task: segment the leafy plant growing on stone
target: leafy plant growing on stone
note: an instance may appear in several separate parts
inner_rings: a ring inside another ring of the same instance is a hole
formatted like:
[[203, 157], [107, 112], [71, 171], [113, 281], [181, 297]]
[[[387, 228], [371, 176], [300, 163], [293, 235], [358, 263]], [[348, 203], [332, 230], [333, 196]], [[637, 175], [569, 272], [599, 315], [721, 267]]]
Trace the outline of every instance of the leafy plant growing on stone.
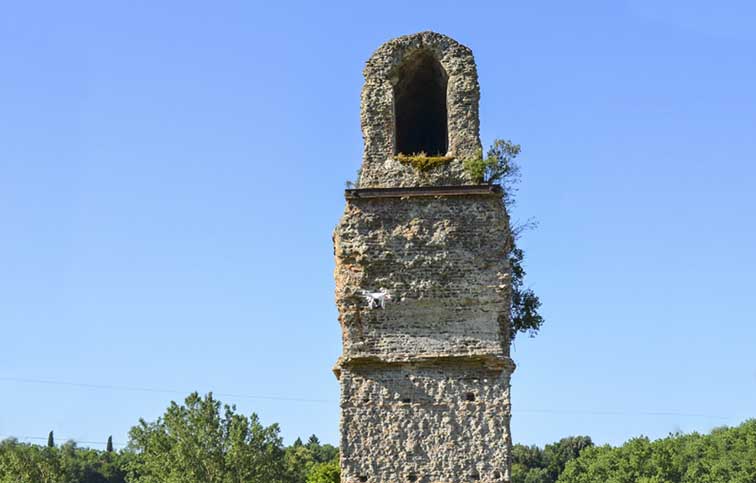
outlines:
[[[514, 205], [517, 186], [521, 178], [520, 166], [514, 161], [521, 151], [520, 145], [507, 140], [495, 139], [484, 158], [481, 150], [473, 157], [464, 160], [465, 169], [474, 182], [489, 184], [499, 183], [503, 189], [503, 203], [510, 214]], [[534, 336], [545, 321], [538, 311], [541, 305], [539, 297], [529, 288], [525, 286], [524, 251], [517, 247], [516, 241], [524, 230], [534, 227], [535, 223], [531, 221], [510, 227], [511, 239], [508, 257], [512, 273], [512, 297], [510, 309], [510, 344], [519, 332], [526, 332]]]
[[346, 180], [345, 185], [347, 190], [348, 189], [355, 189], [359, 188], [359, 182], [361, 174], [361, 169], [362, 168], [358, 169], [356, 173], [356, 177], [354, 181], [350, 180]]
[[475, 155], [464, 160], [464, 165], [465, 169], [475, 182], [491, 184], [500, 182], [505, 188], [507, 184], [511, 185], [519, 181], [520, 175], [519, 165], [514, 161], [521, 151], [521, 146], [508, 140], [496, 139], [489, 149], [485, 158], [482, 155], [482, 149], [479, 149]]
[[512, 272], [512, 286], [510, 314], [511, 325], [510, 326], [510, 344], [514, 339], [518, 332], [525, 332], [529, 333], [531, 337], [535, 336], [544, 322], [543, 318], [538, 311], [541, 305], [539, 297], [535, 294], [533, 290], [524, 285], [524, 280], [526, 273], [522, 265], [524, 254], [522, 250], [515, 245], [513, 240], [513, 245], [509, 255], [509, 260]]

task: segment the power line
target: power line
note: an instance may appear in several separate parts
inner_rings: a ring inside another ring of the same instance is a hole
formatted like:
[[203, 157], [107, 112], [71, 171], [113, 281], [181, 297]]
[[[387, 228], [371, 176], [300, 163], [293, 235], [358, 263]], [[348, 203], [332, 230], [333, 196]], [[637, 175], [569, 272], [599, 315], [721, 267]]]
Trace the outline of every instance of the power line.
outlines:
[[[692, 417], [726, 420], [730, 420], [729, 416], [669, 411], [630, 411], [563, 409], [513, 409], [513, 414], [556, 414], [602, 416], [659, 416]], [[37, 379], [10, 377], [0, 377], [0, 381], [6, 381], [30, 384], [42, 384], [75, 387], [90, 389], [158, 393], [178, 394], [185, 395], [193, 391], [182, 391], [173, 389], [112, 385], [50, 380], [46, 379]], [[332, 399], [318, 399], [299, 397], [292, 397], [268, 395], [255, 395], [231, 393], [212, 392], [216, 396], [234, 399], [250, 399], [280, 401], [307, 403], [336, 404], [339, 402]]]
[[714, 419], [730, 420], [731, 417], [698, 413], [671, 412], [667, 411], [641, 411], [635, 412], [603, 410], [579, 410], [561, 409], [557, 410], [541, 409], [525, 409], [523, 410], [513, 410], [513, 413], [555, 414], [591, 415], [600, 416], [664, 416], [687, 417], [696, 417]]

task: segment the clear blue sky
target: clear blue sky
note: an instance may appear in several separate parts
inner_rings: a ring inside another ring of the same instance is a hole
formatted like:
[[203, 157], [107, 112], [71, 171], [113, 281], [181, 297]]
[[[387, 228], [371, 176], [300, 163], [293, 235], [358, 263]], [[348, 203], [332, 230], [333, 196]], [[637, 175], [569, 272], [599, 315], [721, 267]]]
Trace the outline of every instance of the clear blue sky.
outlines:
[[[337, 443], [338, 384], [330, 370], [341, 349], [333, 292], [331, 233], [344, 207], [342, 189], [360, 164], [359, 96], [363, 63], [384, 40], [429, 28], [450, 35], [473, 49], [480, 71], [482, 142], [503, 136], [522, 144], [523, 181], [514, 218], [536, 218], [541, 225], [524, 236], [529, 282], [541, 297], [547, 322], [538, 338], [517, 340], [512, 388], [514, 441], [541, 444], [572, 434], [588, 434], [598, 442], [618, 443], [641, 433], [655, 438], [676, 430], [703, 431], [756, 416], [756, 193], [756, 9], [752, 2], [652, 1], [625, 2], [399, 2], [178, 2], [9, 2], [0, 15], [0, 397], [0, 435], [44, 437], [51, 428], [60, 437], [100, 443], [111, 433], [119, 446], [139, 417], [155, 419], [169, 403], [191, 391], [315, 400], [303, 401], [220, 396], [246, 413], [257, 411], [265, 423], [280, 422], [285, 441], [315, 433], [328, 442]], [[113, 386], [89, 387], [31, 381]]]

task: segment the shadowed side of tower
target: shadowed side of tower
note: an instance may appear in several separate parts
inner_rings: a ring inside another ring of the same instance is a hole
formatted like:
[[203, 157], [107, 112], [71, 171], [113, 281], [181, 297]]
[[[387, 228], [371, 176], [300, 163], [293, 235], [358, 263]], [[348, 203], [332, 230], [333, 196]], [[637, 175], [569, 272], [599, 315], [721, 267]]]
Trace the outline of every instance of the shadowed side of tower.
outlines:
[[[509, 225], [500, 187], [472, 184], [462, 161], [479, 151], [478, 110], [479, 89], [471, 50], [440, 34], [425, 32], [393, 39], [379, 48], [367, 63], [362, 99], [362, 121], [365, 149], [358, 189], [346, 190], [346, 209], [334, 234], [336, 266], [336, 297], [343, 337], [343, 353], [333, 369], [341, 383], [341, 478], [343, 483], [455, 483], [508, 481], [511, 451], [509, 386], [514, 365], [509, 357], [508, 326], [510, 279], [508, 262]], [[431, 165], [416, 165], [406, 159], [421, 152], [434, 157]]]

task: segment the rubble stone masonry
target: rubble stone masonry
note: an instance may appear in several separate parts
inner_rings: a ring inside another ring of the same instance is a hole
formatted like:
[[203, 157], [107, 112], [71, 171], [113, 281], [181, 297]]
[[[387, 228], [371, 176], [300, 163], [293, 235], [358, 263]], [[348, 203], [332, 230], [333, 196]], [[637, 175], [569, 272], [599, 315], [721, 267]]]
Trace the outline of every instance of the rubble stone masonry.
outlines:
[[[366, 69], [362, 120], [366, 146], [359, 189], [347, 191], [346, 209], [334, 234], [336, 298], [343, 338], [343, 352], [333, 369], [341, 383], [341, 483], [460, 483], [509, 481], [511, 444], [509, 386], [514, 365], [509, 356], [510, 269], [507, 262], [510, 236], [508, 219], [499, 190], [473, 186], [465, 173], [459, 156], [478, 149], [478, 89], [472, 52], [446, 36], [426, 32], [392, 40], [377, 50]], [[449, 149], [453, 160], [426, 173], [392, 160], [392, 131], [390, 74], [416, 49], [428, 49], [448, 74], [447, 100]], [[370, 293], [388, 294], [383, 307], [370, 303]], [[458, 186], [439, 195], [432, 187]]]

